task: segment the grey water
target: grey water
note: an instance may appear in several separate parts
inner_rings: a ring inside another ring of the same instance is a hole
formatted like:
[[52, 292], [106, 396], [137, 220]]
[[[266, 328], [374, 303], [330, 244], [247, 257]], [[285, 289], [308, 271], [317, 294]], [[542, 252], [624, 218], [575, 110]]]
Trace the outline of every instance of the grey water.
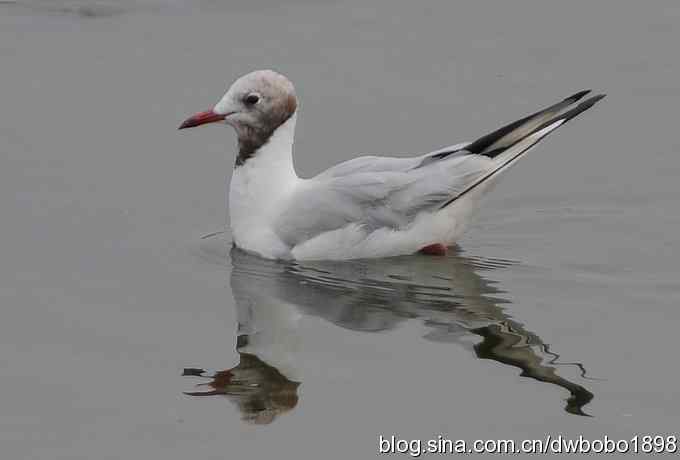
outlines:
[[[7, 459], [370, 458], [378, 454], [378, 435], [415, 439], [535, 439], [550, 434], [572, 437], [627, 439], [636, 434], [678, 434], [680, 411], [677, 328], [680, 324], [680, 228], [678, 115], [680, 104], [680, 4], [674, 1], [472, 2], [343, 1], [7, 0], [0, 2], [0, 450]], [[236, 139], [229, 130], [212, 127], [177, 133], [176, 126], [188, 115], [212, 106], [233, 79], [257, 68], [275, 68], [294, 80], [301, 103], [296, 144], [296, 167], [304, 177], [359, 154], [409, 155], [472, 139], [584, 88], [608, 93], [608, 98], [549, 138], [511, 170], [491, 194], [459, 246], [446, 257], [415, 256], [363, 261], [299, 263], [266, 261], [232, 248], [226, 218], [226, 194]]]

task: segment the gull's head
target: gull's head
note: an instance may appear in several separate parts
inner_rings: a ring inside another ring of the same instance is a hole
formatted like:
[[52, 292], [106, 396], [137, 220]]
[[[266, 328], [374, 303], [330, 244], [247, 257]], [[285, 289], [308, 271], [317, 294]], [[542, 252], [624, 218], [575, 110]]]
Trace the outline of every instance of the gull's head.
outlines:
[[272, 70], [259, 70], [243, 76], [236, 80], [217, 104], [210, 110], [198, 113], [190, 117], [180, 125], [179, 129], [189, 128], [210, 123], [225, 123], [231, 126], [236, 130], [240, 142], [264, 143], [276, 129], [294, 115], [297, 108], [297, 101], [293, 85], [286, 77]]

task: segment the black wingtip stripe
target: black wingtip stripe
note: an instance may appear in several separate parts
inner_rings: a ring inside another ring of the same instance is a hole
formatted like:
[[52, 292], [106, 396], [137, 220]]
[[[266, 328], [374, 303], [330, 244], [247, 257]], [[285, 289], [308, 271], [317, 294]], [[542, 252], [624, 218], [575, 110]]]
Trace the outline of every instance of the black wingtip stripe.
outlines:
[[[491, 152], [485, 152], [485, 150], [491, 147], [500, 140], [522, 126], [540, 117], [552, 112], [556, 114], [565, 109], [570, 105], [578, 101], [591, 92], [591, 90], [582, 90], [549, 107], [515, 121], [478, 139], [464, 148], [474, 154], [480, 154], [487, 155]], [[498, 149], [494, 149], [493, 152], [497, 152]]]
[[580, 103], [575, 107], [548, 121], [539, 127], [533, 132], [539, 131], [558, 121], [563, 120], [566, 122], [574, 118], [586, 110], [587, 110], [601, 100], [606, 97], [606, 94], [601, 94], [591, 97]]
[[[607, 95], [603, 94], [600, 94], [589, 98], [567, 111], [549, 120], [537, 127], [531, 132], [515, 143], [511, 145], [485, 152], [484, 155], [489, 157], [494, 158], [508, 149], [517, 143], [543, 129], [559, 121], [567, 122], [590, 108]], [[582, 93], [587, 94], [587, 92], [583, 92]]]
[[[580, 103], [575, 107], [560, 114], [533, 129], [527, 136], [532, 134], [544, 128], [557, 121], [562, 119], [566, 122], [591, 107], [606, 95], [603, 94], [591, 97]], [[532, 118], [543, 113], [546, 113], [557, 108], [561, 110], [578, 101], [591, 92], [591, 90], [584, 90], [573, 95], [565, 99], [564, 101], [527, 118], [523, 119], [521, 123], [515, 123], [515, 130]], [[493, 158], [514, 145], [515, 143], [491, 150], [479, 152], [484, 155]], [[491, 142], [486, 148], [493, 146]], [[517, 142], [522, 141], [519, 138]], [[507, 131], [504, 135], [508, 135]]]
[[587, 89], [589, 90], [585, 90], [575, 93], [574, 95], [570, 96], [567, 98], [565, 98], [563, 102], [569, 102], [573, 103], [581, 99], [592, 91], [593, 90]]
[[[530, 134], [517, 142], [520, 142], [535, 133], [561, 120], [565, 123], [574, 118], [597, 103], [601, 100], [606, 97], [606, 94], [600, 94], [587, 99], [579, 104], [575, 107], [548, 121], [537, 128]], [[508, 165], [514, 161], [551, 133], [548, 133], [537, 139], [528, 146], [475, 183], [458, 195], [445, 202], [440, 208], [440, 210], [448, 206], [494, 176]], [[509, 147], [485, 153], [485, 155], [496, 156], [509, 148]], [[585, 96], [588, 92], [583, 92]]]
[[563, 118], [567, 121], [573, 118], [584, 111], [590, 108], [594, 105], [601, 100], [606, 97], [606, 94], [598, 94], [580, 103], [579, 105], [568, 111], [559, 118]]
[[[429, 156], [422, 161], [416, 168], [429, 164], [434, 161], [441, 160], [461, 151], [465, 151], [474, 154], [479, 154], [494, 158], [501, 153], [512, 146], [514, 142], [492, 150], [486, 150], [492, 147], [498, 141], [511, 133], [536, 117], [552, 112], [556, 114], [590, 94], [592, 90], [588, 89], [576, 93], [549, 107], [515, 121], [492, 132], [461, 148], [442, 152]], [[591, 106], [605, 96], [603, 95], [597, 95], [585, 101], [575, 108], [540, 125], [526, 135], [532, 134], [537, 131], [560, 119], [565, 115], [570, 115], [564, 120], [566, 121], [574, 117]], [[584, 107], [583, 104], [589, 104]]]

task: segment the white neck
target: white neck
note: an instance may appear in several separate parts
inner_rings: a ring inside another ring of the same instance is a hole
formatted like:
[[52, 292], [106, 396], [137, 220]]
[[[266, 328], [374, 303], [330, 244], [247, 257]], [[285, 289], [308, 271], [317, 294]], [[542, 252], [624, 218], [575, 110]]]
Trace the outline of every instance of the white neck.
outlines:
[[229, 199], [229, 211], [234, 240], [242, 248], [258, 251], [254, 246], [260, 244], [252, 241], [258, 237], [257, 233], [267, 231], [266, 225], [279, 208], [278, 203], [287, 197], [300, 180], [295, 171], [293, 163], [293, 145], [296, 120], [295, 113], [290, 118], [275, 130], [268, 142], [261, 147], [241, 165], [235, 167], [232, 176]]

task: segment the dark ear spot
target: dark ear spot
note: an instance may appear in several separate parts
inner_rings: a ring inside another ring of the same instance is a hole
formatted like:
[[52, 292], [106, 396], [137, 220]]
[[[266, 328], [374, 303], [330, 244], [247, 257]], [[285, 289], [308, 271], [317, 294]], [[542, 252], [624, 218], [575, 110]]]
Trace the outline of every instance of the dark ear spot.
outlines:
[[287, 114], [284, 121], [291, 117], [293, 115], [297, 108], [297, 101], [295, 96], [291, 94], [287, 96], [285, 103], [285, 110]]
[[239, 141], [239, 152], [236, 160], [235, 167], [242, 165], [257, 152], [258, 149], [268, 142], [275, 130], [293, 116], [297, 108], [297, 103], [295, 95], [290, 94], [276, 100], [274, 104], [269, 111], [264, 112], [260, 112], [260, 116], [259, 123], [253, 126], [243, 126], [238, 129]]

